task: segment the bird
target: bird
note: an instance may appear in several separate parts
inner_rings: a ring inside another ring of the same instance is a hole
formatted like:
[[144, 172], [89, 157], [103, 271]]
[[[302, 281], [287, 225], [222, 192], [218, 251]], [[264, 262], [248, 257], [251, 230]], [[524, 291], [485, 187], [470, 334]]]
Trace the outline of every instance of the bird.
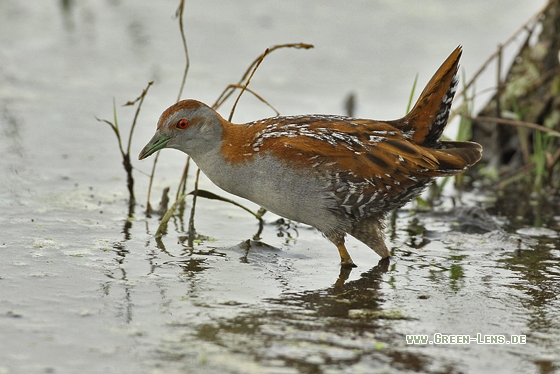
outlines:
[[216, 185], [227, 192], [249, 200], [282, 217], [309, 225], [318, 230], [337, 247], [341, 260], [341, 267], [356, 267], [345, 245], [346, 234], [351, 235], [371, 248], [382, 258], [390, 257], [383, 232], [387, 213], [401, 207], [417, 196], [437, 177], [451, 176], [462, 172], [479, 161], [482, 155], [482, 148], [478, 143], [463, 141], [449, 141], [440, 139], [448, 121], [452, 103], [458, 84], [458, 67], [463, 47], [458, 46], [443, 63], [427, 84], [410, 112], [400, 119], [383, 121], [337, 115], [307, 115], [277, 116], [242, 124], [231, 123], [208, 105], [193, 99], [182, 100], [170, 106], [160, 116], [155, 134], [138, 155], [141, 160], [164, 148], [172, 148], [188, 154], [207, 177]]

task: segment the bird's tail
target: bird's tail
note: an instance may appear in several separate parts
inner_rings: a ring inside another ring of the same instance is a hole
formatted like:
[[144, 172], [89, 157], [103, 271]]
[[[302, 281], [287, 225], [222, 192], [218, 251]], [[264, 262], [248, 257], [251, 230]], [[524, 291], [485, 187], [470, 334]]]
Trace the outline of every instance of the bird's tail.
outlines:
[[399, 120], [399, 127], [405, 136], [408, 135], [414, 143], [427, 147], [433, 147], [437, 145], [447, 123], [452, 103], [458, 84], [458, 77], [457, 77], [459, 62], [462, 52], [462, 47], [458, 46], [450, 55], [440, 67], [425, 87], [416, 103], [412, 109], [403, 119]]
[[472, 142], [441, 141], [437, 149], [431, 149], [430, 152], [438, 161], [438, 167], [436, 171], [440, 176], [447, 175], [453, 175], [461, 172], [465, 170], [469, 167], [477, 163], [482, 158], [482, 147], [479, 143]]

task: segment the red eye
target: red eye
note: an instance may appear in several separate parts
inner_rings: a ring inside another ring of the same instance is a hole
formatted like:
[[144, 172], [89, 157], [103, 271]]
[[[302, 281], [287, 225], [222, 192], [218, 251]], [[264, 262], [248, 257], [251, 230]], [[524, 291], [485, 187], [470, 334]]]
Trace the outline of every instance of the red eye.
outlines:
[[187, 119], [183, 118], [179, 120], [176, 125], [177, 128], [180, 129], [184, 130], [185, 129], [189, 126], [189, 121]]

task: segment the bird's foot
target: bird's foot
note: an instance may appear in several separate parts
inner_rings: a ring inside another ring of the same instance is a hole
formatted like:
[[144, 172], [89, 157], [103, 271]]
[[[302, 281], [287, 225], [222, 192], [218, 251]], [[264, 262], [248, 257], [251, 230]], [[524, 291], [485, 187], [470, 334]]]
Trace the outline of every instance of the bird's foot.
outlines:
[[351, 258], [347, 258], [345, 259], [341, 259], [341, 267], [346, 268], [353, 268], [357, 267], [357, 264], [356, 266]]

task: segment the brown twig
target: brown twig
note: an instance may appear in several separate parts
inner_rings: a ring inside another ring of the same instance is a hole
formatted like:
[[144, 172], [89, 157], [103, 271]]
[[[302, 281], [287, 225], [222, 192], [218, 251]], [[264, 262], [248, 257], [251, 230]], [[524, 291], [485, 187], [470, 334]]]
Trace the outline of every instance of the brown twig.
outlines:
[[190, 60], [187, 46], [187, 42], [186, 37], [184, 31], [183, 19], [184, 7], [184, 0], [181, 0], [180, 4], [176, 12], [176, 16], [179, 20], [179, 25], [186, 61], [185, 67], [179, 93], [177, 97], [177, 102], [180, 101], [185, 84], [188, 72], [190, 65]]
[[156, 153], [153, 164], [152, 165], [152, 170], [149, 176], [149, 184], [147, 194], [146, 212], [145, 212], [148, 217], [151, 215], [152, 210], [150, 202], [151, 193], [155, 172], [156, 167], [160, 152], [156, 152]]
[[149, 89], [154, 82], [150, 81], [146, 87], [142, 92], [138, 99], [134, 101], [139, 103], [138, 104], [133, 121], [129, 134], [128, 142], [127, 147], [126, 154], [123, 160], [123, 165], [127, 173], [127, 184], [130, 194], [131, 198], [131, 202], [135, 202], [134, 191], [134, 180], [132, 175], [132, 171], [133, 167], [130, 160], [130, 151], [132, 140], [133, 135], [136, 125], [139, 114], [146, 95]]
[[192, 248], [193, 246], [194, 241], [194, 237], [196, 233], [194, 225], [194, 220], [196, 204], [198, 193], [198, 185], [200, 173], [200, 169], [197, 169], [194, 188], [195, 188], [192, 194], [193, 194], [193, 199], [189, 221], [188, 230], [188, 246]]
[[252, 94], [258, 99], [273, 110], [276, 114], [276, 115], [280, 115], [280, 112], [269, 103], [263, 98], [254, 91], [245, 86], [244, 86], [237, 84], [231, 84], [226, 87], [226, 88], [218, 99], [215, 104], [214, 104], [216, 108], [220, 106], [228, 98], [224, 98], [224, 97], [223, 93], [224, 93], [228, 90], [241, 89], [243, 89]]
[[[470, 87], [496, 57], [498, 57], [502, 49], [507, 46], [514, 41], [521, 32], [525, 31], [529, 32], [529, 38], [532, 33], [534, 29], [536, 22], [540, 17], [546, 10], [552, 1], [552, 0], [542, 8], [535, 14], [513, 34], [505, 43], [501, 44], [501, 48], [500, 48], [493, 54], [488, 57], [488, 58], [475, 73], [473, 76], [464, 87], [463, 91], [465, 91], [470, 88]], [[457, 95], [461, 96], [462, 92]], [[531, 23], [535, 23], [535, 24], [531, 25]]]
[[127, 147], [127, 154], [130, 154], [130, 150], [131, 146], [133, 133], [135, 128], [140, 111], [146, 95], [149, 89], [154, 82], [150, 81], [139, 97], [133, 102], [129, 102], [122, 106], [130, 105], [134, 105], [137, 101], [139, 103], [138, 104], [129, 135]]
[[168, 209], [164, 216], [163, 216], [157, 229], [155, 235], [156, 238], [161, 238], [165, 233], [167, 229], [168, 222], [171, 217], [178, 206], [184, 201], [185, 195], [183, 195], [177, 200], [176, 200], [170, 209]]
[[129, 203], [130, 207], [135, 204], [134, 186], [134, 181], [132, 173], [133, 167], [130, 158], [130, 151], [132, 139], [134, 131], [140, 111], [146, 95], [150, 87], [154, 81], [150, 81], [139, 97], [132, 101], [127, 102], [122, 106], [130, 106], [138, 104], [130, 130], [126, 150], [123, 147], [120, 131], [118, 124], [115, 101], [113, 99], [113, 122], [103, 119], [95, 118], [99, 121], [110, 125], [117, 137], [119, 149], [121, 153], [123, 166], [127, 175], [127, 186], [130, 198]]
[[176, 199], [178, 199], [180, 195], [184, 195], [186, 186], [186, 181], [190, 165], [190, 156], [188, 156], [179, 185], [177, 191], [176, 195]]
[[[176, 15], [179, 19], [179, 25], [185, 56], [185, 67], [181, 85], [177, 98], [177, 102], [180, 101], [185, 84], [188, 72], [190, 65], [190, 59], [188, 51], [187, 42], [184, 30], [183, 18], [184, 8], [184, 0], [181, 0], [180, 4], [177, 10]], [[180, 195], [184, 193], [191, 158], [188, 155], [186, 162], [183, 173], [180, 180], [176, 195], [176, 199], [178, 199]]]
[[[278, 111], [263, 98], [253, 91], [247, 88], [248, 85], [256, 70], [265, 57], [271, 52], [277, 49], [287, 47], [308, 49], [313, 47], [311, 44], [297, 43], [278, 45], [266, 49], [249, 67], [241, 79], [238, 84], [229, 85], [222, 93], [212, 108], [216, 109], [237, 89], [241, 90], [233, 107], [230, 116], [230, 122], [240, 97], [244, 91], [248, 91], [275, 111], [279, 115]], [[170, 209], [166, 212], [158, 229], [156, 235], [162, 235], [166, 228], [168, 221], [178, 206], [184, 201], [185, 195], [180, 193], [182, 188], [184, 192], [189, 166], [190, 158], [189, 156], [178, 189], [176, 201]], [[196, 173], [195, 190], [190, 194], [193, 194], [193, 203], [189, 220], [188, 239], [188, 246], [193, 247], [195, 234], [194, 221], [196, 202], [198, 194], [198, 185], [200, 170], [199, 168]], [[180, 25], [187, 57], [187, 67], [185, 70], [185, 76], [188, 69], [188, 55], [182, 25], [182, 21], [180, 17]], [[259, 212], [256, 216], [260, 223], [260, 227], [259, 234], [262, 230], [262, 219], [261, 217], [264, 212]], [[183, 0], [177, 12], [182, 15], [183, 7]], [[248, 211], [248, 209], [237, 203], [233, 203]], [[230, 200], [223, 198], [221, 199], [229, 202]]]
[[502, 75], [502, 65], [503, 49], [503, 45], [499, 45], [497, 53], [497, 70], [496, 75], [497, 75], [496, 79], [497, 83], [496, 106], [496, 117], [501, 118], [501, 103], [500, 101], [503, 90], [503, 82], [501, 77]]
[[[188, 51], [187, 42], [186, 37], [184, 31], [183, 16], [184, 10], [184, 0], [181, 0], [175, 14], [179, 21], [179, 27], [186, 61], [185, 63], [185, 67], [177, 99], [177, 103], [180, 100], [186, 81], [190, 65], [190, 59]], [[147, 196], [147, 205], [146, 213], [149, 217], [151, 210], [150, 200], [151, 192], [155, 171], [159, 157], [159, 150], [155, 156], [150, 177]], [[180, 185], [185, 183], [186, 178], [186, 174], [184, 174], [180, 182]], [[190, 156], [187, 160], [187, 164], [185, 167], [188, 171], [188, 165], [190, 160]], [[175, 204], [174, 204], [171, 209], [174, 209]], [[177, 198], [180, 196], [177, 192]]]
[[249, 76], [245, 82], [242, 86], [240, 91], [231, 109], [228, 119], [231, 122], [237, 105], [242, 95], [245, 91], [256, 71], [266, 56], [269, 52], [269, 51], [268, 47], [258, 60], [251, 72]]
[[544, 132], [551, 136], [560, 137], [560, 132], [554, 130], [544, 126], [534, 123], [515, 120], [500, 118], [491, 117], [483, 116], [479, 116], [475, 117], [465, 117], [473, 121], [483, 121], [519, 127], [527, 128]]
[[[249, 76], [254, 72], [264, 57], [274, 51], [281, 48], [286, 48], [309, 49], [315, 47], [311, 44], [301, 43], [289, 43], [287, 44], [276, 45], [266, 49], [265, 52], [255, 59], [249, 66], [239, 81], [236, 86], [247, 86], [248, 83], [243, 84]], [[215, 104], [212, 107], [216, 110], [220, 104], [227, 100], [236, 89], [231, 88], [228, 93], [228, 86], [219, 97]]]

